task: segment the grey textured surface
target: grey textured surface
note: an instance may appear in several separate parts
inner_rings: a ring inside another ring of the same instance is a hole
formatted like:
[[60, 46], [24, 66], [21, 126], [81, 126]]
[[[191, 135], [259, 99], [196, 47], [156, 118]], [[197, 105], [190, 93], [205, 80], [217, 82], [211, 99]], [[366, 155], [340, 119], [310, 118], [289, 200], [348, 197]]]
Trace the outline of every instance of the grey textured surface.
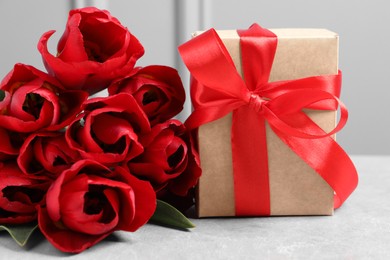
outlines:
[[333, 217], [284, 217], [208, 219], [196, 219], [192, 221], [198, 226], [192, 232], [184, 232], [151, 225], [146, 225], [134, 234], [119, 232], [102, 242], [78, 255], [63, 254], [55, 250], [39, 233], [35, 234], [25, 249], [20, 249], [5, 232], [0, 232], [0, 259], [56, 259], [62, 257], [66, 257], [70, 259], [209, 259], [360, 259], [390, 259], [390, 203], [388, 196], [390, 189], [390, 156], [385, 157], [353, 156], [360, 175], [359, 187], [342, 208], [338, 209]]

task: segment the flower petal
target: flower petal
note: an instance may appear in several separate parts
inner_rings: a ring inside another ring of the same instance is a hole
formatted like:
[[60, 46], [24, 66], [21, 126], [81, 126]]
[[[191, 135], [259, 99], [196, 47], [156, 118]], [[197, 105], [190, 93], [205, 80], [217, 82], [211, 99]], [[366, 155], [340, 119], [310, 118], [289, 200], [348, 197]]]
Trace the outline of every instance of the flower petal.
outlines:
[[125, 169], [119, 166], [114, 169], [131, 187], [134, 193], [135, 213], [134, 217], [132, 221], [128, 221], [128, 217], [133, 214], [127, 210], [122, 210], [121, 213], [122, 214], [120, 219], [121, 221], [118, 226], [118, 229], [133, 232], [135, 231], [148, 222], [148, 221], [154, 213], [156, 208], [156, 195], [152, 187], [149, 182], [140, 180], [135, 177], [131, 174]]
[[88, 57], [85, 51], [84, 47], [84, 43], [83, 36], [80, 31], [78, 27], [80, 23], [81, 19], [81, 15], [77, 14], [69, 17], [68, 23], [67, 23], [65, 31], [60, 40], [58, 46], [58, 53], [57, 57], [65, 62], [80, 62], [88, 60]]
[[64, 227], [60, 222], [53, 221], [50, 217], [48, 213], [46, 208], [41, 207], [38, 211], [38, 224], [41, 231], [48, 241], [55, 247], [60, 250], [64, 252], [71, 253], [79, 253], [101, 241], [112, 233], [106, 233], [99, 235], [90, 235], [78, 232], [73, 231]]

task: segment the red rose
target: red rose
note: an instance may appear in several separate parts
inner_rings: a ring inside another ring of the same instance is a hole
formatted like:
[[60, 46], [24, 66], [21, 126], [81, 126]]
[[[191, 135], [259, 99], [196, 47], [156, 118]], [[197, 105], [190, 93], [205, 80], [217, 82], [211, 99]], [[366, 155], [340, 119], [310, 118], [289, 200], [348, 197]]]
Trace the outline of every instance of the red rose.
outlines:
[[196, 159], [196, 154], [191, 145], [189, 135], [181, 122], [176, 120], [169, 120], [164, 123], [156, 125], [153, 127], [150, 133], [142, 137], [141, 142], [144, 146], [144, 152], [139, 156], [127, 164], [131, 172], [143, 179], [150, 181], [157, 192], [161, 190], [165, 187], [177, 195], [185, 196], [188, 190], [196, 184], [201, 173], [199, 163]]
[[84, 160], [76, 163], [69, 169], [63, 172], [48, 190], [46, 198], [46, 206], [38, 209], [38, 221], [40, 229], [47, 239], [59, 250], [66, 252], [78, 253], [97, 243], [116, 230], [134, 231], [146, 223], [154, 213], [156, 206], [156, 199], [154, 191], [148, 182], [138, 180], [122, 167], [117, 167], [113, 170], [91, 160]]
[[85, 106], [84, 113], [75, 121], [70, 125], [66, 132], [66, 138], [71, 148], [77, 150], [84, 159], [92, 159], [107, 165], [113, 164], [128, 160], [142, 153], [143, 149], [142, 145], [138, 142], [138, 134], [149, 132], [150, 128], [147, 118], [132, 96], [128, 94], [123, 93], [104, 98], [95, 98], [87, 101]]
[[17, 159], [18, 165], [23, 172], [27, 174], [40, 175], [44, 174], [50, 177], [55, 178], [63, 171], [67, 169], [80, 158], [78, 152], [70, 148], [66, 141], [64, 132], [42, 132], [32, 134], [26, 139], [20, 150], [20, 153]]
[[0, 163], [0, 224], [21, 224], [30, 222], [37, 219], [37, 213], [36, 206], [41, 203], [50, 184], [47, 180], [43, 180], [33, 179], [22, 173], [15, 163]]
[[109, 12], [100, 10], [93, 7], [89, 7], [70, 11], [65, 31], [58, 43], [56, 57], [49, 53], [47, 47], [47, 42], [54, 31], [46, 32], [39, 41], [38, 48], [42, 56], [45, 66], [51, 75], [55, 76], [66, 88], [73, 89], [80, 89], [85, 90], [92, 94], [97, 92], [107, 87], [112, 81], [120, 78], [128, 74], [134, 68], [135, 62], [143, 55], [144, 50], [137, 38], [130, 33], [117, 19], [111, 16]]
[[185, 92], [180, 78], [176, 70], [170, 67], [154, 65], [143, 68], [137, 68], [128, 76], [126, 78], [115, 83], [108, 88], [109, 94], [112, 95], [121, 92], [125, 92], [133, 95], [150, 120], [151, 125], [164, 122], [178, 114], [182, 110], [185, 99]]
[[36, 131], [40, 129], [53, 130], [57, 130], [62, 128], [69, 124], [80, 111], [82, 103], [87, 99], [87, 93], [80, 91], [68, 91], [62, 90], [60, 84], [53, 78], [43, 72], [36, 69], [34, 67], [22, 64], [16, 64], [13, 69], [4, 79], [0, 85], [0, 89], [5, 92], [5, 99], [0, 104], [0, 126], [11, 131], [26, 133]]

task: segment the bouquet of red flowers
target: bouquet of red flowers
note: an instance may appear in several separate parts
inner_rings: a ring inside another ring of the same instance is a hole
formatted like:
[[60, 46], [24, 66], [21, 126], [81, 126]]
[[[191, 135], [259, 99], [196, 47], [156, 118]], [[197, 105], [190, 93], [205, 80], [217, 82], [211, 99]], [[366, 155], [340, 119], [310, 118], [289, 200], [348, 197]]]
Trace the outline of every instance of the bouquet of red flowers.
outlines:
[[[80, 252], [100, 241], [116, 230], [134, 231], [152, 219], [162, 224], [175, 226], [175, 218], [181, 218], [177, 226], [183, 225], [184, 216], [160, 200], [182, 196], [184, 200], [190, 198], [189, 191], [196, 183], [201, 173], [190, 135], [181, 122], [172, 118], [182, 110], [185, 94], [179, 75], [175, 69], [164, 66], [135, 67], [136, 62], [144, 53], [144, 48], [134, 35], [108, 12], [91, 7], [70, 11], [65, 30], [57, 45], [57, 54], [53, 55], [48, 51], [47, 43], [54, 30], [43, 34], [38, 45], [47, 73], [25, 64], [16, 64], [13, 69], [0, 83], [0, 225], [12, 234], [18, 233], [19, 226], [30, 227], [20, 243], [24, 242], [37, 226], [51, 244], [63, 252]], [[109, 96], [93, 98], [89, 96], [107, 88]]]

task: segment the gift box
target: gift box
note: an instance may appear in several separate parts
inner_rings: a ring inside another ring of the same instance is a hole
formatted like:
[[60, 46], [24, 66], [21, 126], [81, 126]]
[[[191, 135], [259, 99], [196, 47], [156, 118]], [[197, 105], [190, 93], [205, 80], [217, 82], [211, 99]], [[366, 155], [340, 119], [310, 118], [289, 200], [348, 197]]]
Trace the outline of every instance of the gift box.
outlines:
[[[196, 32], [191, 40], [179, 48], [182, 58], [192, 74], [191, 94], [195, 110], [186, 123], [189, 128], [197, 128], [198, 145], [202, 174], [197, 187], [196, 205], [198, 217], [235, 216], [299, 215], [332, 215], [335, 207], [339, 207], [357, 185], [356, 170], [346, 154], [334, 141], [335, 134], [346, 121], [346, 111], [342, 106], [340, 123], [337, 122], [336, 111], [341, 83], [341, 75], [338, 69], [338, 34], [324, 29], [275, 29], [270, 31], [255, 25], [247, 30], [240, 30]], [[241, 75], [242, 83], [234, 74]]]

